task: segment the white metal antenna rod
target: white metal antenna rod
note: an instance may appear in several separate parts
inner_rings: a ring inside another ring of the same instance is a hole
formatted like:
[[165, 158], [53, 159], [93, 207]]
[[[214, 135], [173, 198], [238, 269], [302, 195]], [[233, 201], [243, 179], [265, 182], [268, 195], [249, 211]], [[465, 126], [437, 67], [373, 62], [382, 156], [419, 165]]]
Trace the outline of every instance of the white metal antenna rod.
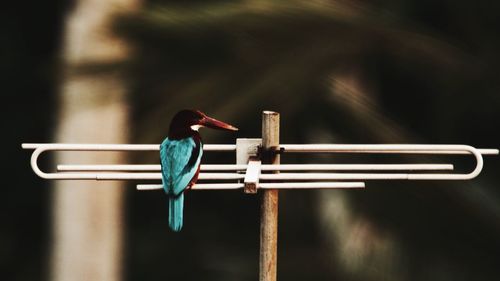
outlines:
[[[279, 146], [286, 152], [326, 152], [349, 153], [396, 153], [419, 154], [469, 154], [469, 152], [459, 148], [455, 149], [451, 148], [462, 145], [431, 145], [409, 144], [283, 144]], [[480, 154], [489, 155], [499, 155], [499, 149], [476, 149]], [[442, 149], [445, 147], [450, 149]]]
[[278, 174], [261, 174], [260, 180], [273, 180], [286, 181], [309, 180], [426, 180], [430, 179], [437, 180], [452, 180], [465, 179], [469, 177], [469, 175], [457, 174], [421, 174], [399, 173], [282, 173]]
[[[424, 180], [428, 179], [441, 180], [451, 180], [470, 179], [477, 176], [475, 170], [471, 173], [467, 174], [421, 174], [399, 173], [283, 173], [279, 175], [267, 174], [261, 174], [260, 179], [265, 180], [346, 180], [386, 179], [395, 179]], [[103, 173], [99, 172], [95, 173], [47, 173], [39, 171], [34, 171], [41, 177], [46, 179], [75, 180], [161, 180], [161, 173], [123, 173], [118, 172], [114, 173]], [[232, 173], [200, 173], [199, 180], [238, 180], [244, 178], [244, 174]]]
[[[365, 182], [301, 182], [297, 183], [259, 183], [259, 189], [326, 189], [349, 188], [365, 188]], [[207, 184], [199, 183], [194, 185], [191, 189], [196, 190], [218, 190], [239, 189], [243, 189], [245, 184], [241, 183], [211, 183]], [[163, 189], [163, 186], [160, 184], [137, 184], [137, 190], [158, 190]]]
[[[476, 176], [476, 170], [468, 174], [422, 174], [400, 173], [292, 173], [270, 174], [261, 174], [259, 180], [278, 180], [282, 181], [291, 180], [425, 180], [429, 179], [438, 180], [452, 180], [469, 179]], [[148, 173], [134, 173], [118, 172], [112, 173], [108, 172], [86, 173], [42, 173], [40, 177], [48, 179], [62, 179], [85, 180], [161, 180], [161, 173], [156, 172]], [[235, 173], [199, 173], [199, 180], [239, 180], [244, 179], [245, 174]]]
[[[459, 150], [444, 150], [438, 149], [434, 150], [433, 147], [446, 146], [454, 146], [452, 145], [425, 145], [403, 144], [312, 144], [282, 144], [279, 148], [283, 148], [285, 152], [328, 152], [351, 153], [405, 153], [428, 154], [436, 153], [437, 154], [468, 154], [467, 151]], [[77, 144], [55, 143], [22, 143], [22, 149], [36, 149], [41, 148], [45, 150], [89, 151], [159, 151], [159, 144]], [[230, 144], [205, 144], [202, 148], [206, 151], [236, 151], [236, 145]], [[499, 149], [477, 149], [481, 155], [499, 155]], [[426, 146], [428, 150], [422, 149], [411, 149], [420, 146]], [[399, 146], [399, 150], [394, 148]]]
[[[391, 170], [410, 170], [414, 171], [437, 170], [453, 170], [454, 166], [451, 164], [283, 164], [277, 165], [261, 164], [261, 171], [314, 171], [345, 170], [351, 171], [356, 170], [386, 171]], [[117, 165], [106, 164], [98, 165], [89, 165], [69, 164], [67, 165], [57, 165], [57, 170], [74, 172], [99, 171], [103, 172], [108, 171], [126, 171], [130, 172], [145, 171], [161, 171], [161, 165], [153, 164], [139, 164]], [[201, 171], [235, 171], [246, 170], [247, 166], [246, 164], [237, 165], [233, 164], [201, 164]]]
[[[49, 150], [72, 151], [159, 151], [159, 144], [78, 144], [56, 143], [23, 143], [22, 146], [23, 149], [40, 149]], [[202, 147], [206, 151], [236, 151], [236, 144], [207, 144]]]

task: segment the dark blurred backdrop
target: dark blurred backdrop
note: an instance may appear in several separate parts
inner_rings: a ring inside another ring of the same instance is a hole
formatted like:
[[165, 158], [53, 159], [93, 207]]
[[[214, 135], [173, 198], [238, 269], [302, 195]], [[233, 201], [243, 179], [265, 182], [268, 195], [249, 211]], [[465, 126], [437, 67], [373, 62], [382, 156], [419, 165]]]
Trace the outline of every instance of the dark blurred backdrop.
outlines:
[[[132, 51], [124, 60], [108, 62], [92, 61], [73, 70], [98, 79], [110, 72], [119, 72], [127, 88], [127, 102], [130, 109], [129, 140], [133, 143], [159, 143], [165, 135], [171, 116], [181, 108], [197, 108], [240, 127], [237, 137], [260, 137], [260, 111], [267, 109], [281, 112], [281, 139], [283, 143], [453, 143], [498, 148], [500, 143], [499, 122], [500, 118], [499, 71], [500, 54], [499, 19], [500, 4], [493, 1], [170, 1], [143, 1], [133, 12], [118, 13], [110, 22], [109, 29], [128, 44]], [[300, 191], [281, 192], [278, 279], [286, 280], [497, 280], [500, 276], [500, 178], [498, 157], [487, 157], [483, 174], [469, 182], [369, 182], [366, 191]], [[10, 2], [1, 10], [1, 65], [3, 102], [4, 191], [1, 197], [0, 266], [4, 280], [47, 280], [51, 277], [52, 225], [52, 182], [36, 178], [29, 166], [29, 153], [20, 149], [21, 142], [53, 142], [60, 106], [61, 83], [67, 71], [64, 61], [63, 35], [68, 13], [82, 1]], [[187, 198], [185, 229], [179, 234], [168, 231], [166, 199], [161, 192], [136, 192], [132, 183], [126, 187], [122, 275], [124, 280], [255, 280], [258, 276], [258, 197], [235, 192], [190, 192]], [[236, 136], [203, 131], [205, 143], [231, 143]], [[329, 157], [288, 158], [284, 162], [310, 162], [333, 161]], [[130, 155], [131, 161], [154, 163], [157, 155]], [[206, 156], [205, 162], [232, 161], [234, 155]], [[460, 169], [471, 168], [467, 157], [452, 158]], [[356, 160], [387, 160], [382, 157]]]

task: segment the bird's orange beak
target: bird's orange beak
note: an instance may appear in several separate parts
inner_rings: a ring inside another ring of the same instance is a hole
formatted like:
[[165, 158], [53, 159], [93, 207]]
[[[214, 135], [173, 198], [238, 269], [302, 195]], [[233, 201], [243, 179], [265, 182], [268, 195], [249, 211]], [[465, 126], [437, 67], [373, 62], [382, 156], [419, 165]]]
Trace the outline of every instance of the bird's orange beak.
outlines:
[[213, 118], [206, 116], [200, 121], [200, 125], [211, 128], [216, 129], [232, 131], [238, 131], [238, 128]]

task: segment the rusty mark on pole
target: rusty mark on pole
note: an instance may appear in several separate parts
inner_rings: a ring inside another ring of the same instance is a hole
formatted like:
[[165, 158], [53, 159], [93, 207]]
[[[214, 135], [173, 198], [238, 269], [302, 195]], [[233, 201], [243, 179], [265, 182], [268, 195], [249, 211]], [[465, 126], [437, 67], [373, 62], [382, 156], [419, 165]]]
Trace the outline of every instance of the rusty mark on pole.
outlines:
[[[259, 281], [276, 281], [277, 277], [277, 257], [278, 213], [278, 190], [265, 190], [262, 192], [261, 211], [260, 240], [260, 246]], [[270, 111], [264, 111], [262, 117], [262, 149], [266, 152], [275, 151], [279, 146], [279, 113]], [[277, 153], [264, 153], [263, 163], [268, 164], [280, 164], [280, 158]]]

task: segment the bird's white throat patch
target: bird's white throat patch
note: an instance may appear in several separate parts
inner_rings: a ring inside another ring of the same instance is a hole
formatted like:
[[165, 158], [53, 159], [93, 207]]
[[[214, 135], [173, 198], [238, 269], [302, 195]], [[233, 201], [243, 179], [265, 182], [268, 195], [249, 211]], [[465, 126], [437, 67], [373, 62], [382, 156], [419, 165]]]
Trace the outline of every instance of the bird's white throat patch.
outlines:
[[192, 130], [197, 131], [202, 127], [204, 126], [201, 125], [192, 125], [191, 128]]

